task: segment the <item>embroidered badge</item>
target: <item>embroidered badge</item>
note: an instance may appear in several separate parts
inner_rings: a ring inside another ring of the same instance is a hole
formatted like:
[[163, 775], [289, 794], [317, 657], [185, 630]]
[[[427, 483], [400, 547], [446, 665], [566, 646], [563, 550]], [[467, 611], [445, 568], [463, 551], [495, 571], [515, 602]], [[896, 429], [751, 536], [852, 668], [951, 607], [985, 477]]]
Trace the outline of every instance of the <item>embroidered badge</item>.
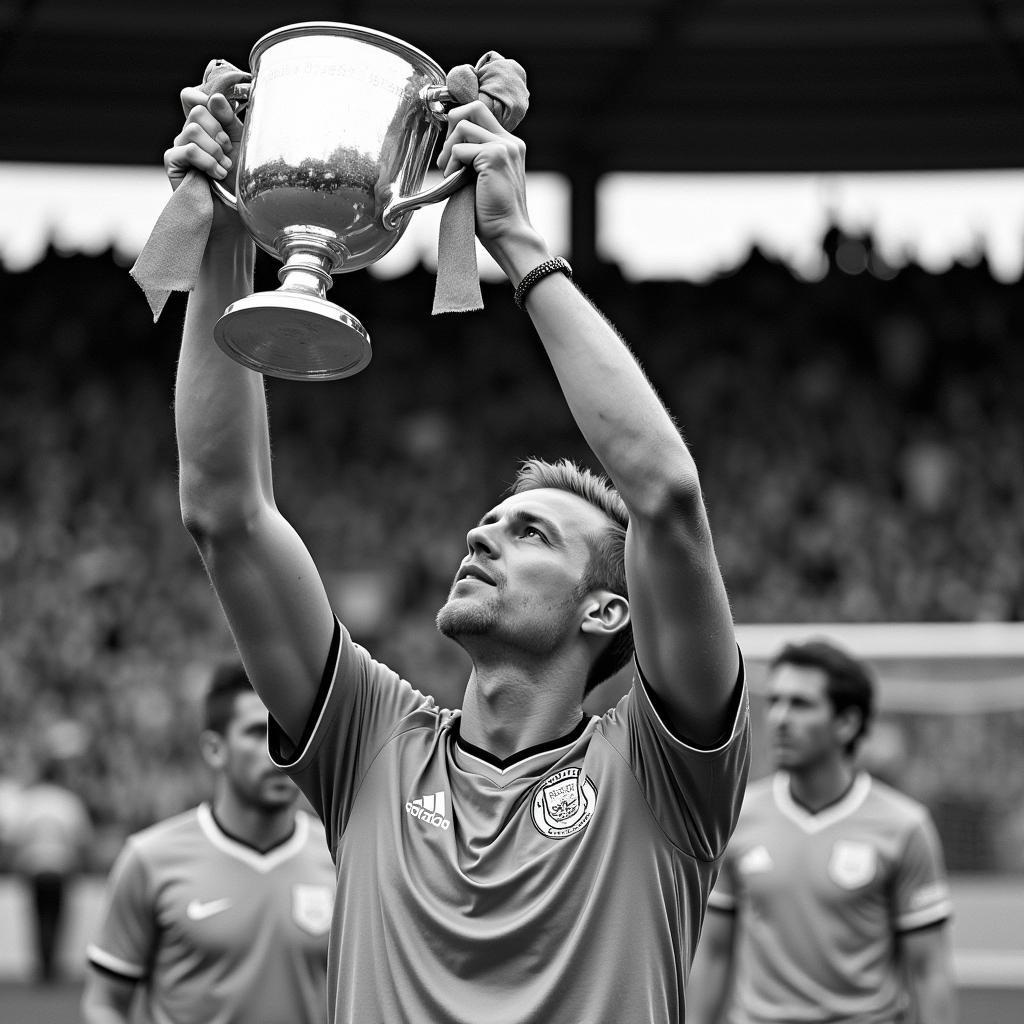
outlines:
[[877, 858], [875, 849], [869, 843], [849, 840], [839, 840], [834, 844], [828, 866], [828, 873], [831, 879], [842, 888], [850, 890], [862, 887], [875, 877]]
[[581, 770], [577, 767], [569, 767], [549, 776], [539, 784], [533, 798], [532, 811], [534, 824], [541, 833], [551, 839], [562, 839], [581, 831], [589, 822], [595, 810], [597, 790], [589, 778], [581, 777]]
[[300, 883], [292, 886], [292, 918], [298, 926], [311, 935], [317, 936], [325, 934], [330, 928], [332, 916], [334, 895], [330, 886]]

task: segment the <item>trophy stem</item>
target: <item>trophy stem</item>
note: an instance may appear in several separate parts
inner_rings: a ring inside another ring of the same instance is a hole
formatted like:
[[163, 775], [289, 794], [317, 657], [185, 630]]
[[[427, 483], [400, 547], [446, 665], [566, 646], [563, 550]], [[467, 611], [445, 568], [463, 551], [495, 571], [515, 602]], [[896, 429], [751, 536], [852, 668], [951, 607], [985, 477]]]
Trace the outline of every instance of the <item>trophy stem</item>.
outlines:
[[283, 263], [277, 274], [282, 289], [324, 299], [333, 282], [332, 275], [340, 270], [348, 254], [345, 246], [327, 233], [308, 228], [301, 229], [289, 228], [284, 231], [275, 244]]
[[285, 229], [274, 243], [283, 264], [277, 275], [282, 284], [277, 290], [252, 294], [231, 304], [214, 327], [215, 342], [229, 355], [243, 365], [264, 374], [294, 380], [329, 380], [349, 376], [364, 368], [371, 358], [370, 339], [364, 327], [353, 315], [325, 298], [333, 276], [343, 264], [349, 252], [332, 233], [305, 226]]

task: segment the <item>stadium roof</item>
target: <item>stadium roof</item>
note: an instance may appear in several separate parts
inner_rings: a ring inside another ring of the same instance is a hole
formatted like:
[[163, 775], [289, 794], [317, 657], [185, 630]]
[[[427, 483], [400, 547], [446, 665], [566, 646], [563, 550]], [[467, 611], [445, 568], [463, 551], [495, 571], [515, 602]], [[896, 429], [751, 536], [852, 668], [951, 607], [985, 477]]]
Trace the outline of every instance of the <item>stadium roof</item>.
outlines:
[[489, 48], [518, 59], [527, 69], [533, 104], [521, 131], [528, 142], [532, 169], [563, 171], [581, 183], [607, 171], [802, 171], [1024, 167], [1024, 0], [517, 0], [507, 4], [488, 0], [396, 0], [222, 4], [184, 0], [160, 4], [139, 0], [9, 0], [0, 11], [0, 160], [156, 164], [180, 120], [177, 91], [200, 78], [208, 58], [221, 57], [245, 67], [253, 43], [266, 32], [292, 21], [329, 20], [361, 24], [399, 36], [447, 67], [473, 62]]

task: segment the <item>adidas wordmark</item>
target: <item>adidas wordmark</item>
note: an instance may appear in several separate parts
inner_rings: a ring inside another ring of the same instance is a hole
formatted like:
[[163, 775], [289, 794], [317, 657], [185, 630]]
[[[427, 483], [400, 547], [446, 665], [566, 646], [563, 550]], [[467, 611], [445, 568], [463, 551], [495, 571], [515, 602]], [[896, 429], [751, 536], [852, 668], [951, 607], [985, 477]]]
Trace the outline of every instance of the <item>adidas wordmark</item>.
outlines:
[[445, 816], [445, 791], [439, 791], [433, 794], [428, 794], [406, 803], [405, 809], [411, 816], [443, 830], [447, 830], [450, 826], [450, 822]]

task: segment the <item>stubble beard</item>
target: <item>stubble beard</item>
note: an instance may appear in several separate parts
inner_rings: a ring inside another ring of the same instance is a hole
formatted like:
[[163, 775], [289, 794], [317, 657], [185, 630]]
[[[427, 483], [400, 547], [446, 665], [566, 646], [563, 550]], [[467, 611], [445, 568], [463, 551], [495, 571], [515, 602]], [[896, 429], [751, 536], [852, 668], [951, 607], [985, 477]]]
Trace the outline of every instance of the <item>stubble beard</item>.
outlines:
[[[502, 623], [496, 604], [490, 600], [481, 602], [460, 598], [450, 598], [436, 616], [436, 626], [443, 635], [464, 646], [463, 640], [475, 637], [491, 636], [497, 638], [498, 634], [508, 634], [511, 627]], [[546, 654], [557, 648], [562, 642], [575, 610], [574, 603], [570, 598], [562, 607], [553, 609], [537, 628], [525, 631], [521, 628], [505, 638], [511, 645], [534, 655]]]
[[491, 631], [496, 623], [497, 617], [491, 602], [482, 603], [450, 597], [438, 612], [436, 618], [437, 629], [445, 636], [457, 641], [460, 636], [481, 636]]

